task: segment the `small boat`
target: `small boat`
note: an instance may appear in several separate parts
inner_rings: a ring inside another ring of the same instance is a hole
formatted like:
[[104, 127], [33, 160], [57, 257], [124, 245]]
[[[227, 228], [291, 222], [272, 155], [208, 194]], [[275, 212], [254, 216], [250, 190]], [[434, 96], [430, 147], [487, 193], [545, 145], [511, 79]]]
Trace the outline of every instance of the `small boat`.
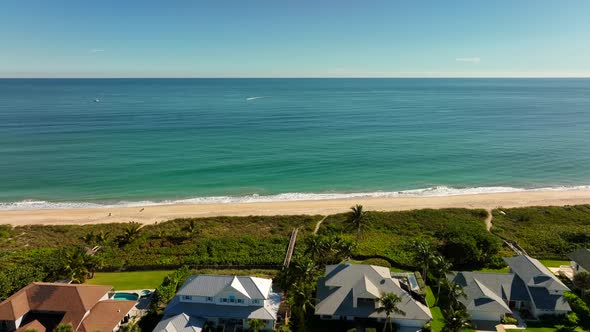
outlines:
[[101, 101], [97, 98], [98, 99], [94, 99], [94, 103], [95, 102], [97, 103]]

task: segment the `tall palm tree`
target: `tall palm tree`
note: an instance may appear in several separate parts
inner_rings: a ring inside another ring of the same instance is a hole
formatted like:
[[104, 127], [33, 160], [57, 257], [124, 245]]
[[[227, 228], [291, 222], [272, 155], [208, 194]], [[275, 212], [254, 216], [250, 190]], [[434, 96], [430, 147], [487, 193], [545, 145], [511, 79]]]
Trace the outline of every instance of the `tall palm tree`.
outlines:
[[416, 257], [417, 262], [422, 269], [421, 273], [422, 277], [425, 282], [427, 281], [427, 273], [433, 259], [435, 255], [435, 251], [430, 243], [426, 241], [415, 241], [412, 246]]
[[379, 299], [380, 306], [376, 309], [378, 313], [385, 312], [386, 314], [387, 323], [388, 324], [384, 325], [383, 331], [385, 331], [387, 326], [389, 326], [389, 330], [393, 331], [391, 318], [391, 314], [394, 313], [399, 314], [405, 316], [405, 312], [398, 308], [399, 303], [401, 302], [401, 298], [397, 295], [393, 293], [383, 293]]
[[447, 274], [451, 273], [452, 264], [447, 261], [442, 255], [435, 255], [432, 259], [432, 265], [434, 270], [434, 274], [437, 285], [437, 294], [434, 306], [436, 306], [440, 297], [441, 288], [447, 285], [448, 281]]
[[314, 289], [314, 284], [312, 283], [298, 282], [292, 286], [287, 298], [287, 302], [290, 306], [294, 317], [296, 320], [297, 331], [305, 331], [306, 323], [308, 321], [307, 316], [311, 311], [315, 309], [313, 293]]
[[454, 282], [450, 281], [448, 284], [448, 294], [449, 306], [450, 310], [455, 310], [464, 309], [464, 306], [460, 301], [461, 298], [467, 298], [467, 296], [462, 286]]
[[365, 215], [365, 212], [362, 205], [358, 204], [350, 208], [349, 217], [349, 221], [352, 227], [356, 228], [356, 240], [357, 244], [358, 244], [362, 230], [362, 229], [366, 227], [366, 224], [364, 219]]
[[248, 325], [249, 331], [257, 332], [265, 327], [264, 321], [263, 323], [262, 320], [256, 319], [249, 319], [248, 321]]
[[463, 309], [459, 309], [455, 310], [451, 308], [451, 309], [444, 311], [444, 315], [445, 325], [442, 330], [444, 332], [458, 332], [462, 329], [471, 327], [470, 318], [467, 312]]

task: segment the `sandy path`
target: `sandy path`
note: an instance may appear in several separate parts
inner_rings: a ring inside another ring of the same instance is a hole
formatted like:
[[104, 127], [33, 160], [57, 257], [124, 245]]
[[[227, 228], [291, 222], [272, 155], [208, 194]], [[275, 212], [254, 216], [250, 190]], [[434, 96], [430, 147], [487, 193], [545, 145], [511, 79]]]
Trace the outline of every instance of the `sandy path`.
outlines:
[[533, 206], [590, 204], [590, 189], [577, 189], [564, 191], [538, 191], [482, 194], [436, 197], [359, 198], [348, 199], [305, 201], [282, 201], [278, 202], [193, 204], [164, 205], [140, 207], [103, 208], [0, 211], [0, 223], [17, 225], [34, 224], [86, 224], [135, 221], [147, 224], [182, 217], [200, 217], [225, 215], [230, 216], [298, 214], [319, 214], [323, 215], [346, 212], [355, 204], [362, 204], [366, 210], [406, 210], [422, 208], [440, 208], [455, 207], [492, 209], [500, 206], [505, 207]]

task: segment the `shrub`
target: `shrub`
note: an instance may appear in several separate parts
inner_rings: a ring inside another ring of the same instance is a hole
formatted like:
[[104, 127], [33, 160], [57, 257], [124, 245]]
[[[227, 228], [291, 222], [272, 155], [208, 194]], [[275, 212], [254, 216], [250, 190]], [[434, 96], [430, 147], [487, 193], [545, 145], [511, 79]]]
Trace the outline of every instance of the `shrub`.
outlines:
[[391, 268], [391, 264], [386, 260], [381, 258], [370, 258], [365, 260], [361, 263], [365, 264], [384, 267]]
[[431, 322], [426, 323], [421, 329], [421, 332], [431, 332], [432, 330]]
[[517, 324], [518, 322], [518, 320], [516, 318], [508, 316], [504, 316], [501, 321], [503, 325], [504, 324]]

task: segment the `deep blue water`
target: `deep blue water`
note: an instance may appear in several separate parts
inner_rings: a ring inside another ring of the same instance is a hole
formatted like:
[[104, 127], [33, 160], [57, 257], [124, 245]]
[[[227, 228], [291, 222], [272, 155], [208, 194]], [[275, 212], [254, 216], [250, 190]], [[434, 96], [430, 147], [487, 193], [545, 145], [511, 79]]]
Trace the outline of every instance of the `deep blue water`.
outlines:
[[[196, 197], [262, 195], [293, 193], [337, 193], [395, 191], [443, 186], [452, 188], [489, 187], [531, 188], [590, 185], [590, 79], [62, 79], [0, 79], [0, 202], [31, 200], [58, 202], [99, 202], [176, 200]], [[286, 199], [293, 196], [283, 195], [275, 199]]]

